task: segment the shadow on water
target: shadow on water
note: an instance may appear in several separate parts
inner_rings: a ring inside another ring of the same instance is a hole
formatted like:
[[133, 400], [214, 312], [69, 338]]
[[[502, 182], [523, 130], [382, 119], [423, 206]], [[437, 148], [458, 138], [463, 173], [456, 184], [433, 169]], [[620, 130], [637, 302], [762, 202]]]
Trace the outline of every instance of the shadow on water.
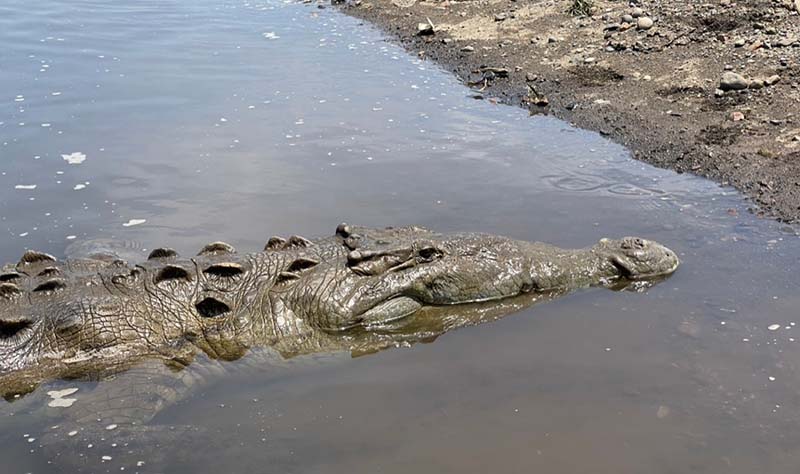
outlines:
[[[659, 170], [633, 161], [622, 147], [548, 117], [529, 118], [523, 111], [474, 100], [452, 77], [388, 44], [377, 32], [335, 12], [302, 5], [219, 0], [118, 2], [62, 1], [25, 2], [12, 0], [0, 5], [0, 156], [0, 258], [12, 262], [27, 247], [64, 255], [68, 246], [95, 238], [119, 240], [134, 255], [165, 244], [187, 253], [220, 238], [243, 250], [257, 250], [271, 234], [327, 235], [340, 220], [371, 226], [418, 224], [441, 230], [482, 231], [582, 248], [604, 236], [643, 235], [677, 250], [684, 264], [675, 276], [643, 294], [589, 290], [517, 312], [517, 316], [440, 336], [435, 342], [358, 357], [291, 363], [274, 356], [262, 366], [256, 354], [219, 367], [210, 361], [191, 365], [217, 383], [190, 388], [183, 399], [160, 410], [151, 425], [172, 427], [175, 440], [187, 440], [183, 461], [168, 472], [262, 471], [291, 472], [516, 472], [520, 471], [621, 473], [726, 472], [794, 473], [800, 465], [800, 398], [797, 266], [800, 246], [794, 229], [755, 219], [737, 195], [704, 180]], [[111, 382], [58, 381], [0, 409], [0, 448], [5, 472], [73, 472], [71, 465], [45, 444], [54, 432], [66, 438], [67, 409], [45, 408], [49, 391], [79, 387], [73, 411], [87, 410], [86, 423], [109, 424], [84, 394], [101, 392], [108, 400], [141, 382], [134, 371]], [[137, 439], [109, 429], [106, 439], [85, 450], [90, 471], [159, 471], [161, 464], [129, 465], [126, 443], [148, 438], [149, 423]], [[131, 406], [146, 417], [148, 404], [139, 399]], [[180, 458], [167, 443], [160, 454], [165, 458]]]

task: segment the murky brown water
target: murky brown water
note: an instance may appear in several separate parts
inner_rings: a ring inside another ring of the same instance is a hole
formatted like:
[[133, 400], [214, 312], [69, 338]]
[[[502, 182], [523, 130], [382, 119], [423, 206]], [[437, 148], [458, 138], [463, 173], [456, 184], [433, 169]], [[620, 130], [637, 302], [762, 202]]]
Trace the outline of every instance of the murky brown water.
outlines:
[[[157, 415], [152, 426], [189, 427], [204, 434], [188, 440], [179, 461], [126, 466], [112, 433], [89, 456], [90, 471], [195, 472], [388, 472], [796, 473], [800, 468], [800, 333], [798, 258], [800, 242], [792, 229], [753, 218], [736, 194], [702, 180], [658, 170], [630, 160], [624, 148], [550, 118], [529, 118], [523, 111], [474, 100], [454, 79], [385, 42], [378, 32], [327, 9], [275, 2], [257, 3], [218, 0], [114, 2], [8, 0], [0, 8], [0, 210], [0, 260], [13, 260], [27, 247], [63, 255], [69, 244], [99, 237], [139, 242], [142, 248], [169, 245], [187, 253], [212, 240], [225, 239], [241, 249], [256, 250], [272, 234], [328, 235], [339, 221], [378, 226], [416, 223], [442, 230], [484, 231], [580, 248], [604, 236], [639, 234], [662, 242], [679, 252], [684, 264], [674, 277], [643, 294], [592, 289], [531, 308], [497, 322], [451, 332], [432, 342], [351, 359], [342, 358], [276, 367], [244, 360]], [[92, 385], [60, 380], [16, 403], [0, 405], [0, 455], [5, 473], [75, 471], [39, 439], [57, 425], [64, 412], [41, 409], [47, 389]]]

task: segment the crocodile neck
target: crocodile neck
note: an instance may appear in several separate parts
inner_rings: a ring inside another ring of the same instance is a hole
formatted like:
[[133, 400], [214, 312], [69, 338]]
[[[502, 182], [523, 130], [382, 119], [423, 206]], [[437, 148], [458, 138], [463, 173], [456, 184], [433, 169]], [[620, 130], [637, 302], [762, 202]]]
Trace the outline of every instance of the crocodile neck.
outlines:
[[619, 271], [604, 253], [595, 246], [577, 250], [565, 250], [550, 246], [542, 249], [542, 253], [547, 254], [547, 258], [533, 258], [531, 264], [535, 276], [534, 285], [539, 290], [576, 289], [605, 284], [609, 280], [619, 277]]

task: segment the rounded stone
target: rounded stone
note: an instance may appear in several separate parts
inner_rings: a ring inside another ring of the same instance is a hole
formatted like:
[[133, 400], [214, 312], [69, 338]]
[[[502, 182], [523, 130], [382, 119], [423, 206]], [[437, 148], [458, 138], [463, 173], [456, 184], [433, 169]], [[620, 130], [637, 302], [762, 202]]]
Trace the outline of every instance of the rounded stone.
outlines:
[[631, 10], [630, 14], [632, 17], [637, 18], [644, 16], [644, 11], [642, 8], [636, 7]]
[[747, 89], [749, 85], [749, 81], [745, 78], [739, 74], [735, 73], [731, 71], [725, 71], [722, 76], [719, 85], [719, 89], [723, 91], [740, 90]]
[[648, 30], [653, 27], [654, 23], [654, 22], [651, 18], [647, 17], [640, 17], [637, 21], [637, 28], [641, 30]]

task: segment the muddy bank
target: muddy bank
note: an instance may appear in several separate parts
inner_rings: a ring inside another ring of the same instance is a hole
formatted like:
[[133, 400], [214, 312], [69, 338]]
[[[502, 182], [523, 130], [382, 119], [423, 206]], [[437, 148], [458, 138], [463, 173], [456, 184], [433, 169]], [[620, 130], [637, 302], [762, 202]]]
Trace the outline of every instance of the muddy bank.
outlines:
[[697, 174], [737, 188], [752, 199], [754, 212], [789, 222], [800, 220], [800, 65], [800, 20], [794, 0], [713, 1], [679, 0], [645, 0], [634, 4], [598, 0], [587, 15], [568, 13], [573, 0], [531, 1], [499, 0], [456, 1], [358, 0], [341, 7], [344, 12], [378, 25], [416, 55], [435, 61], [475, 89], [475, 97], [525, 107], [533, 114], [551, 114], [587, 129], [595, 130], [630, 148], [637, 159], [662, 167]]

